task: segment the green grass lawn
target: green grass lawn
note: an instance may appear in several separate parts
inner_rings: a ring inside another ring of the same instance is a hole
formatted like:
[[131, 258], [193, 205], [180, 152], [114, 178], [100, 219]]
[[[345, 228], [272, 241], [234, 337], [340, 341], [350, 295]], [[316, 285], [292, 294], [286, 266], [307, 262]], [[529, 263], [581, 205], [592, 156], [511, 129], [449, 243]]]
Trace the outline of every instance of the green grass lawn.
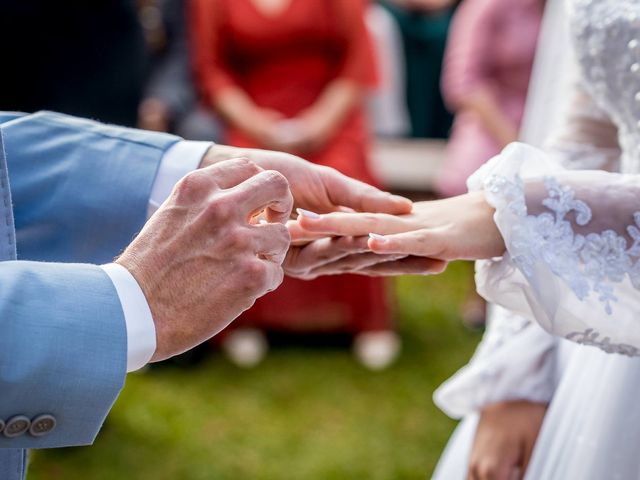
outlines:
[[40, 451], [33, 454], [29, 479], [100, 480], [107, 479], [326, 480], [361, 479], [382, 480], [425, 479], [431, 471], [455, 424], [435, 407], [430, 399], [435, 388], [467, 360], [480, 337], [460, 325], [460, 306], [471, 285], [471, 265], [455, 263], [442, 277], [406, 277], [393, 282], [399, 298], [399, 323], [404, 343], [402, 357], [392, 368], [380, 373], [367, 372], [354, 361], [348, 349], [334, 347], [320, 348], [283, 347], [274, 349], [264, 363], [252, 371], [239, 370], [217, 354], [192, 369], [168, 367], [129, 376], [125, 387], [93, 447]]

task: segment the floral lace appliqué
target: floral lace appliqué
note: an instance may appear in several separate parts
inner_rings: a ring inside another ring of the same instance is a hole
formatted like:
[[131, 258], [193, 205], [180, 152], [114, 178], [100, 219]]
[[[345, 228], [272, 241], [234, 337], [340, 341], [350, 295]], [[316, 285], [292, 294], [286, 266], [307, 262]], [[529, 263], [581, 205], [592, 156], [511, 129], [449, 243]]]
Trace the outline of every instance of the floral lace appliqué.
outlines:
[[640, 349], [631, 345], [625, 344], [616, 344], [611, 342], [609, 337], [600, 338], [600, 334], [596, 331], [590, 328], [582, 332], [573, 332], [566, 336], [566, 339], [580, 344], [597, 347], [607, 353], [616, 353], [632, 357], [636, 357], [640, 356]]
[[575, 194], [570, 187], [562, 185], [552, 177], [545, 178], [544, 183], [548, 196], [542, 203], [549, 211], [536, 216], [527, 214], [523, 182], [518, 176], [512, 181], [503, 176], [493, 175], [485, 182], [485, 188], [495, 194], [499, 192], [511, 212], [522, 219], [512, 227], [510, 242], [510, 251], [513, 261], [526, 276], [531, 277], [537, 263], [542, 262], [557, 276], [566, 282], [579, 299], [584, 300], [593, 292], [597, 294], [607, 314], [612, 314], [612, 304], [617, 301], [614, 291], [614, 285], [623, 281], [627, 275], [634, 287], [640, 289], [640, 211], [634, 214], [635, 225], [628, 226], [627, 231], [633, 242], [630, 248], [626, 238], [611, 230], [585, 235], [577, 234], [573, 231], [572, 220], [580, 226], [588, 225], [592, 216], [591, 210], [586, 203], [575, 198]]

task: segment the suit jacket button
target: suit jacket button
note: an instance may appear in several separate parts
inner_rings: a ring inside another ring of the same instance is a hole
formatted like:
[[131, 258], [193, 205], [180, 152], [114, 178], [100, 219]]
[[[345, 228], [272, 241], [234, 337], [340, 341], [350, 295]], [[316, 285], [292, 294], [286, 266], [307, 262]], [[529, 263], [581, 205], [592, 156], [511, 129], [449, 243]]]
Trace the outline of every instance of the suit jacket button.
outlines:
[[39, 437], [44, 436], [48, 434], [54, 429], [56, 425], [56, 421], [55, 417], [49, 414], [43, 414], [38, 416], [31, 421], [31, 425], [29, 431], [30, 434], [35, 437]]
[[23, 415], [17, 415], [7, 420], [4, 431], [4, 436], [8, 438], [12, 438], [17, 437], [23, 434], [28, 430], [30, 426], [30, 422], [29, 418]]

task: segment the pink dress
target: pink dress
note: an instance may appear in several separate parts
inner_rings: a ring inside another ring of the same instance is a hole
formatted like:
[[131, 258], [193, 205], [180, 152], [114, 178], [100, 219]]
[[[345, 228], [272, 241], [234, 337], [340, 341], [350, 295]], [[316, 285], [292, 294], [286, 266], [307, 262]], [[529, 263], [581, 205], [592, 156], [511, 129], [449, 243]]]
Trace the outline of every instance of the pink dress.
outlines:
[[[494, 96], [505, 116], [513, 122], [514, 127], [519, 128], [522, 119], [544, 6], [544, 0], [465, 0], [456, 12], [451, 29], [444, 62], [442, 85], [445, 102], [454, 113], [465, 97], [481, 89]], [[446, 161], [438, 181], [437, 188], [441, 194], [448, 196], [466, 193], [466, 179], [485, 162], [500, 151], [501, 146], [485, 128], [481, 121], [473, 112], [462, 111], [456, 114], [446, 154]]]

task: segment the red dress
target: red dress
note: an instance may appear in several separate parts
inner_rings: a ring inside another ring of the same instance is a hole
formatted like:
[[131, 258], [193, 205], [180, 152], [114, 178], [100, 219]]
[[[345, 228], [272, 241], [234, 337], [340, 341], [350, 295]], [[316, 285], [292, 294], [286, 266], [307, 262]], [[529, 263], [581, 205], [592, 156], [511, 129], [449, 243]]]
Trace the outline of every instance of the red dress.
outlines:
[[[293, 118], [314, 104], [329, 83], [337, 79], [349, 79], [366, 87], [375, 85], [376, 79], [373, 52], [364, 21], [365, 0], [291, 0], [281, 13], [265, 14], [250, 0], [194, 0], [191, 21], [197, 76], [202, 92], [209, 102], [230, 87], [242, 88], [257, 106], [278, 111], [288, 118]], [[288, 278], [278, 290], [259, 300], [251, 310], [244, 314], [241, 322], [279, 329], [332, 330], [346, 329], [356, 331], [390, 328], [389, 310], [383, 280], [350, 275], [323, 278], [308, 282]], [[330, 166], [352, 177], [376, 184], [366, 162], [370, 140], [363, 105], [359, 105], [351, 111], [326, 145], [305, 157], [308, 161]], [[226, 140], [229, 145], [259, 148], [263, 147], [231, 124], [226, 130]]]

